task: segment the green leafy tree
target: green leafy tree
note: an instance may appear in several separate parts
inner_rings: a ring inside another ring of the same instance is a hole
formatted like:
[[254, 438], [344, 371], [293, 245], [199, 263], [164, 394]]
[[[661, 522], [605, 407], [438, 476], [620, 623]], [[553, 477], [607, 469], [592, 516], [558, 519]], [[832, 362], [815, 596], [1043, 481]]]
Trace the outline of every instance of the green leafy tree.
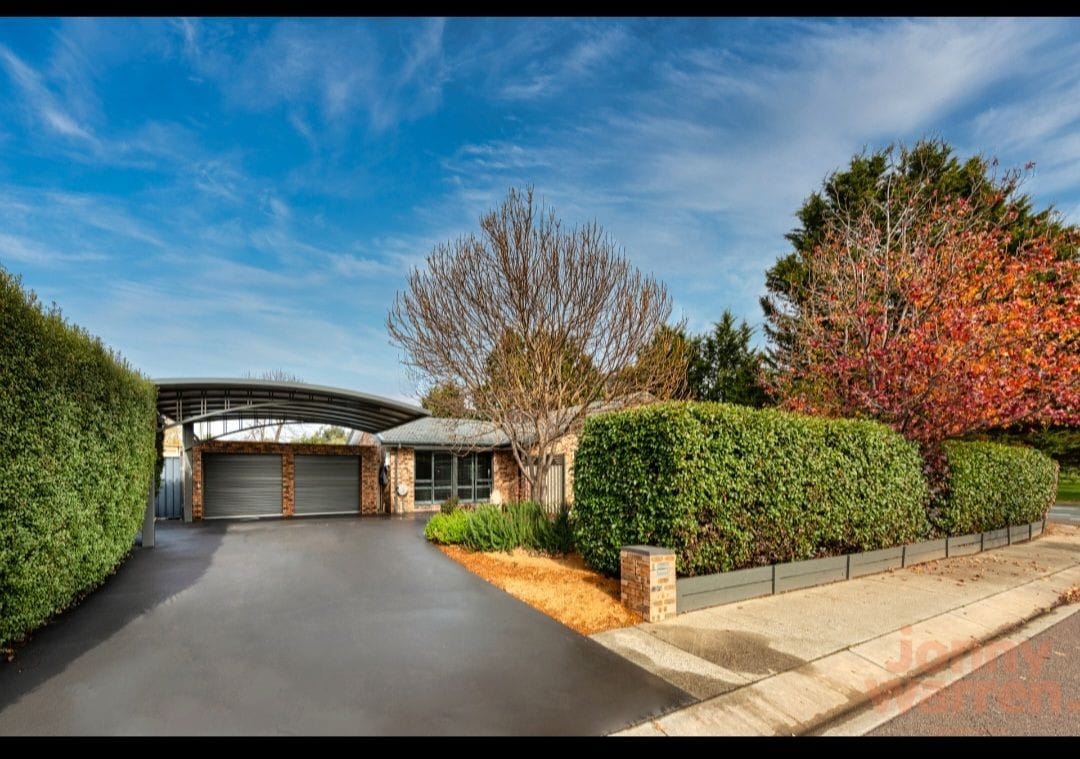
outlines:
[[346, 444], [348, 437], [348, 432], [342, 427], [331, 425], [324, 425], [314, 432], [294, 438], [291, 442], [298, 444], [334, 444], [341, 445]]
[[475, 410], [470, 407], [463, 387], [452, 381], [444, 381], [433, 386], [422, 396], [421, 405], [435, 417], [450, 418], [475, 418]]
[[[1014, 253], [1030, 240], [1049, 231], [1061, 229], [1060, 220], [1052, 208], [1035, 211], [1029, 197], [1019, 192], [1023, 173], [1011, 170], [998, 175], [997, 162], [977, 155], [961, 161], [946, 142], [939, 139], [922, 139], [910, 147], [895, 144], [874, 152], [855, 154], [846, 169], [827, 176], [820, 190], [810, 195], [796, 214], [800, 225], [785, 236], [793, 250], [779, 258], [766, 274], [766, 294], [760, 302], [767, 320], [765, 334], [771, 344], [766, 358], [773, 367], [786, 367], [797, 321], [805, 304], [810, 269], [809, 260], [838, 220], [858, 218], [864, 212], [871, 214], [876, 225], [885, 230], [897, 224], [923, 221], [902, 218], [907, 208], [930, 209], [952, 200], [967, 200], [982, 218], [1008, 234], [1010, 241], [1007, 252]], [[1059, 257], [1076, 256], [1075, 247], [1058, 250]]]
[[706, 401], [719, 401], [755, 407], [763, 407], [768, 399], [760, 380], [763, 364], [763, 354], [749, 345], [754, 331], [744, 320], [737, 323], [734, 315], [727, 308], [708, 333], [690, 338], [691, 348], [687, 376], [689, 391], [694, 399]]
[[[681, 322], [674, 325], [664, 325], [658, 328], [652, 339], [642, 350], [637, 361], [626, 371], [632, 375], [641, 375], [634, 378], [633, 384], [655, 398], [665, 392], [671, 399], [688, 400], [693, 397], [689, 380], [689, 364], [693, 359], [695, 347], [693, 338], [687, 335], [685, 324]], [[666, 376], [662, 379], [668, 386], [661, 388], [654, 387], [649, 375], [651, 367], [658, 365], [686, 367], [686, 371], [681, 373], [673, 380]]]

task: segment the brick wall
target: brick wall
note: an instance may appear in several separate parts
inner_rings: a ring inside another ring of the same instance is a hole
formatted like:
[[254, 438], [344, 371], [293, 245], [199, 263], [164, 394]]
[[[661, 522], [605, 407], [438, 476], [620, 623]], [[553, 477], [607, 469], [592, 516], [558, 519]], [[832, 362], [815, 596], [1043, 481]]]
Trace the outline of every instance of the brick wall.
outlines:
[[380, 462], [380, 450], [374, 446], [368, 446], [288, 444], [252, 441], [218, 441], [197, 442], [192, 454], [193, 479], [192, 518], [198, 520], [203, 518], [204, 505], [202, 453], [227, 453], [276, 454], [282, 456], [282, 515], [288, 517], [293, 516], [295, 503], [295, 455], [344, 455], [357, 456], [360, 460], [361, 473], [358, 497], [358, 512], [364, 514], [375, 514], [378, 510], [378, 469]]
[[521, 500], [525, 484], [516, 460], [511, 452], [507, 450], [497, 450], [493, 452], [492, 497], [492, 502], [505, 503]]
[[646, 622], [659, 622], [676, 615], [676, 577], [674, 552], [669, 549], [646, 546], [629, 546], [620, 549], [620, 579], [621, 601], [629, 610], [637, 614]]
[[[521, 472], [513, 455], [509, 450], [494, 451], [493, 462], [493, 488], [500, 493], [502, 503], [527, 499], [530, 489], [528, 482]], [[574, 457], [578, 443], [578, 435], [571, 433], [560, 438], [553, 444], [552, 451], [553, 455], [563, 455], [565, 463], [564, 478], [565, 495], [567, 504], [573, 505], [573, 469]]]
[[[414, 480], [415, 476], [415, 451], [411, 448], [398, 448], [386, 447], [389, 475], [390, 511], [396, 513], [411, 512], [415, 510]], [[403, 484], [407, 492], [402, 497], [397, 494], [398, 484]]]

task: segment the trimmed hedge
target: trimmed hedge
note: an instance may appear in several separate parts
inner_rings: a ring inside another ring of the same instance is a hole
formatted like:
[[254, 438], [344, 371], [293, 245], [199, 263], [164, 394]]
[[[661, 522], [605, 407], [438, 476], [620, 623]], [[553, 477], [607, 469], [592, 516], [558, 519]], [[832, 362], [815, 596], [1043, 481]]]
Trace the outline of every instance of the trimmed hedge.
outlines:
[[1058, 464], [1046, 454], [1032, 448], [987, 442], [947, 441], [944, 445], [949, 468], [947, 497], [934, 522], [947, 534], [961, 534], [987, 531], [1042, 520], [1056, 499]]
[[574, 535], [577, 548], [592, 567], [612, 575], [619, 571], [619, 547], [634, 544], [668, 546], [676, 551], [678, 574], [688, 576], [887, 547], [927, 537], [931, 528], [925, 512], [928, 495], [916, 447], [889, 428], [876, 422], [815, 418], [769, 409], [757, 410], [723, 403], [662, 403], [588, 418], [575, 455]]
[[24, 291], [19, 280], [0, 268], [0, 643], [20, 638], [102, 582], [128, 553], [140, 527], [156, 462], [155, 437], [155, 387], [84, 330], [66, 323], [55, 306], [46, 312], [33, 294]]

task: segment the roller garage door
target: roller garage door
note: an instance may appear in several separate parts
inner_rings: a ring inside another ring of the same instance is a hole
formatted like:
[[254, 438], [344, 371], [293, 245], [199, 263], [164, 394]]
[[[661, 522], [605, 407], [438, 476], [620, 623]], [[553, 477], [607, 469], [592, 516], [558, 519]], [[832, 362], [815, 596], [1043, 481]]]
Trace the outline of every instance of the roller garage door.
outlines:
[[207, 453], [203, 455], [204, 505], [204, 518], [280, 515], [282, 511], [282, 463], [280, 455], [260, 454]]
[[360, 500], [360, 458], [355, 456], [309, 455], [297, 455], [294, 460], [295, 468], [295, 491], [294, 514], [333, 513], [358, 513]]

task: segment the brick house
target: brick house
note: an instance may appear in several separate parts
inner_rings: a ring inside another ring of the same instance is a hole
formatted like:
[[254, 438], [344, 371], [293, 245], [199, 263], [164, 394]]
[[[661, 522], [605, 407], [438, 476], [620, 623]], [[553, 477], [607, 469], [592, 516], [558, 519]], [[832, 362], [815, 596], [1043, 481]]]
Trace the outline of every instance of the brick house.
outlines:
[[[454, 494], [463, 502], [507, 503], [528, 498], [528, 483], [514, 457], [507, 437], [494, 423], [467, 419], [425, 417], [379, 433], [377, 437], [382, 445], [388, 484], [383, 496], [389, 511], [396, 513], [437, 510], [442, 502]], [[554, 443], [553, 452], [555, 459], [547, 475], [545, 505], [550, 512], [573, 504], [573, 463], [578, 441], [578, 432], [569, 432]], [[648, 393], [642, 392], [613, 402], [591, 404], [586, 416], [653, 403], [656, 399]]]
[[[389, 512], [402, 513], [437, 510], [442, 502], [454, 495], [466, 503], [505, 503], [528, 498], [528, 483], [515, 459], [506, 435], [492, 423], [473, 420], [428, 417], [401, 425], [377, 435], [383, 447], [387, 486], [384, 497], [389, 504]], [[572, 466], [578, 437], [571, 433], [559, 438], [554, 447], [555, 460], [548, 473], [545, 504], [551, 511], [572, 503]]]

